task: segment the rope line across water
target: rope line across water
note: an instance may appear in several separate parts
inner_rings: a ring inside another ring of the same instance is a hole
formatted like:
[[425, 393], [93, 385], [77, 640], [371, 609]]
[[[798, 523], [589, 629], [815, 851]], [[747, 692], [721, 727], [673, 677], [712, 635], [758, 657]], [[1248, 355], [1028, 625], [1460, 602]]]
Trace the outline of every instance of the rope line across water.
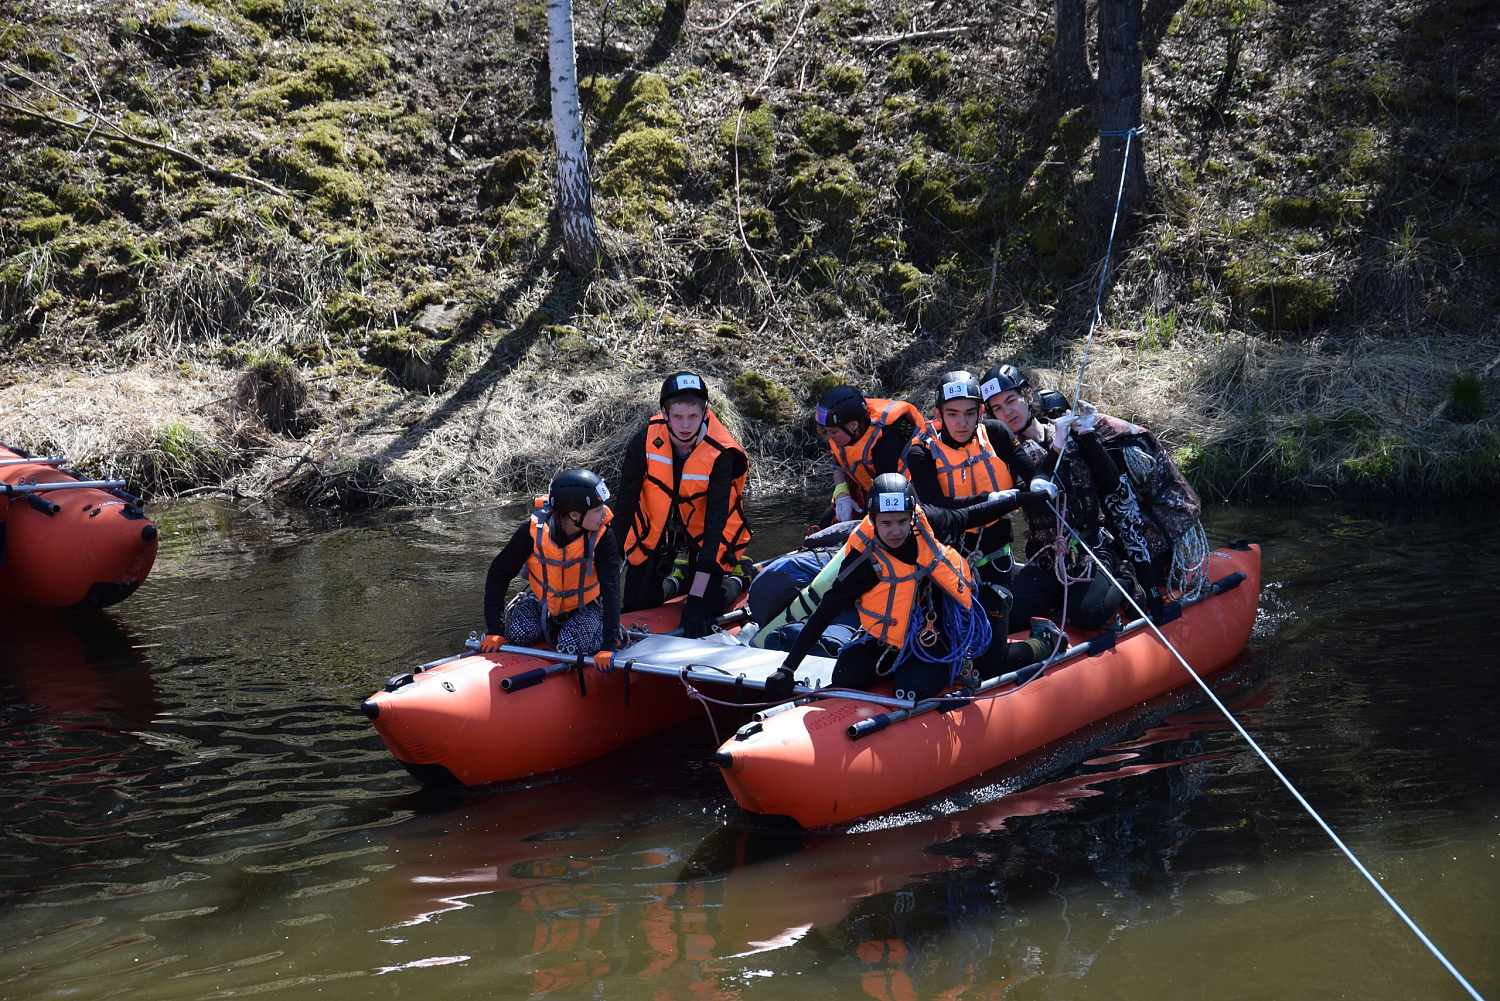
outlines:
[[[1150, 629], [1189, 674], [1213, 704], [1282, 784], [1396, 914], [1475, 1001], [1485, 1000], [1386, 890], [1284, 773], [1278, 767], [1198, 673], [1187, 662], [1136, 601], [1129, 589], [1125, 588], [1104, 563], [1095, 556], [1095, 566], [1119, 589], [1136, 613], [1145, 618]], [[1077, 531], [1064, 522], [1069, 533], [1090, 556], [1094, 555]]]

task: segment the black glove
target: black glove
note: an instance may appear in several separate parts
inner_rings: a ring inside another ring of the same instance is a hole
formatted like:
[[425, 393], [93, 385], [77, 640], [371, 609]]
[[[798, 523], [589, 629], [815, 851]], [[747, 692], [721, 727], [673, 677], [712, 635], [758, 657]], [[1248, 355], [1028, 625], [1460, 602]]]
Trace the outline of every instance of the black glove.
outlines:
[[767, 678], [765, 685], [765, 693], [769, 701], [782, 701], [791, 697], [795, 683], [792, 670], [783, 666]]
[[690, 638], [699, 638], [709, 634], [712, 630], [707, 620], [704, 597], [689, 595], [684, 602], [680, 623], [684, 636]]

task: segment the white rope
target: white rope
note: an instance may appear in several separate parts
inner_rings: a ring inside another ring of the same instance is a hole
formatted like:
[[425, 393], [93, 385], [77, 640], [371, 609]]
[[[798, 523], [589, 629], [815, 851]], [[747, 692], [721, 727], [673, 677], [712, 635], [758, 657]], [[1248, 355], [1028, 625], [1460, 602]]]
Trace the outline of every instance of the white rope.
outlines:
[[[1145, 618], [1150, 629], [1189, 674], [1210, 700], [1277, 778], [1391, 908], [1475, 1001], [1485, 1001], [1478, 992], [1398, 904], [1274, 762], [1211, 689], [1197, 671], [1193, 669], [1135, 600], [1131, 594], [1113, 575], [1103, 561], [1095, 558], [1095, 567], [1118, 587], [1137, 614]], [[1073, 528], [1065, 525], [1068, 531], [1085, 551], [1089, 551], [1088, 546]]]

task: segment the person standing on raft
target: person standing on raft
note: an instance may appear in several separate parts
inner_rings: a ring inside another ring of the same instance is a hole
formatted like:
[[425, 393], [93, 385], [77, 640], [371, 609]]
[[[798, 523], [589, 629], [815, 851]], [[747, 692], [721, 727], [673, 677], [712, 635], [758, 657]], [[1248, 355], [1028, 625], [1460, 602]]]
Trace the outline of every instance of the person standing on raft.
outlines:
[[623, 460], [615, 529], [627, 562], [622, 607], [626, 612], [658, 607], [681, 591], [688, 570], [692, 573], [680, 623], [686, 637], [701, 637], [711, 632], [711, 623], [744, 588], [741, 560], [751, 537], [742, 502], [749, 461], [743, 449], [709, 408], [709, 397], [701, 376], [681, 371], [665, 379], [660, 396], [661, 411], [629, 442]]
[[[585, 654], [618, 649], [621, 602], [621, 557], [616, 539], [608, 529], [611, 519], [608, 488], [600, 477], [586, 469], [570, 469], [555, 476], [545, 497], [536, 498], [535, 509], [491, 563], [486, 580], [484, 608], [487, 634], [481, 642], [480, 652], [495, 652], [508, 641], [523, 646], [554, 640], [559, 652]], [[529, 587], [507, 606], [506, 597], [511, 579], [523, 570]]]
[[1046, 657], [1058, 642], [1055, 628], [1021, 643], [992, 644], [987, 616], [976, 609], [974, 575], [965, 558], [952, 545], [963, 533], [1008, 515], [1021, 502], [1021, 492], [1011, 489], [973, 498], [963, 509], [922, 508], [907, 478], [894, 472], [876, 477], [869, 493], [870, 514], [863, 519], [844, 545], [842, 571], [804, 626], [781, 667], [767, 680], [766, 691], [773, 699], [791, 694], [795, 670], [835, 617], [852, 608], [858, 611], [863, 633], [840, 650], [832, 678], [833, 686], [863, 689], [890, 675], [897, 697], [921, 701], [953, 684], [966, 660], [973, 660], [979, 678], [991, 677]]
[[899, 471], [913, 440], [927, 424], [917, 407], [905, 401], [876, 398], [867, 399], [857, 387], [841, 385], [824, 392], [815, 409], [814, 420], [818, 433], [827, 443], [834, 459], [834, 488], [830, 507], [821, 520], [820, 527], [856, 519], [864, 515], [866, 494], [876, 476]]
[[[912, 486], [921, 504], [928, 508], [962, 508], [975, 498], [1012, 488], [1016, 483], [1028, 483], [1031, 493], [1056, 498], [1056, 487], [1042, 475], [1005, 425], [994, 419], [982, 420], [981, 383], [968, 371], [951, 371], [940, 376], [935, 395], [936, 419], [912, 443], [906, 459]], [[1002, 518], [963, 534], [961, 548], [978, 574], [980, 599], [991, 619], [992, 628], [1002, 636], [1009, 633], [1012, 567], [1012, 530], [1009, 518]]]

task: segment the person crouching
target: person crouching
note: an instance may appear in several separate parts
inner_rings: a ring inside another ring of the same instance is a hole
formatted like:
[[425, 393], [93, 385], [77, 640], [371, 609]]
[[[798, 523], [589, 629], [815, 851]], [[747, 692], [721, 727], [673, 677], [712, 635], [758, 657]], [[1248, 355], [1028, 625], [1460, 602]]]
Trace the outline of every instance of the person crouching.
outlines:
[[[556, 650], [566, 653], [591, 653], [619, 648], [622, 556], [609, 525], [613, 515], [605, 503], [611, 494], [601, 477], [586, 469], [570, 469], [555, 476], [545, 497], [537, 498], [536, 507], [492, 562], [486, 580], [484, 609], [487, 633], [481, 644], [481, 652], [493, 652], [506, 642], [523, 646], [554, 641]], [[510, 581], [523, 570], [529, 587], [507, 605], [506, 597]]]
[[843, 568], [798, 636], [782, 666], [768, 680], [765, 691], [774, 699], [791, 693], [795, 670], [835, 616], [851, 607], [857, 608], [864, 635], [841, 648], [831, 680], [835, 687], [864, 689], [889, 675], [898, 698], [917, 700], [931, 697], [953, 683], [965, 661], [971, 661], [979, 677], [994, 677], [1012, 659], [1020, 666], [1038, 659], [1057, 642], [1055, 634], [1006, 645], [1003, 636], [991, 652], [992, 633], [985, 612], [977, 605], [973, 570], [950, 541], [968, 531], [1008, 515], [1020, 503], [1022, 492], [1012, 489], [974, 497], [964, 509], [922, 509], [908, 480], [897, 472], [876, 477], [869, 492], [870, 513], [851, 534], [843, 553]]

